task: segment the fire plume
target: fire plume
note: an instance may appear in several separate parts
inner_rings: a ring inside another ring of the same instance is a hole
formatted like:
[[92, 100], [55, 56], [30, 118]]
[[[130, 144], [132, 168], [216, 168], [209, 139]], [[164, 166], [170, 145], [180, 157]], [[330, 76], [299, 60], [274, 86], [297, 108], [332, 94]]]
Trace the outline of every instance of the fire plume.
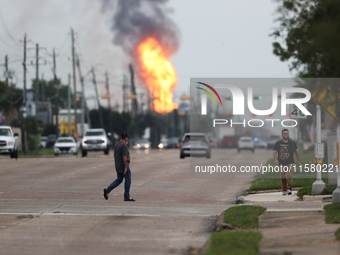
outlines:
[[171, 63], [168, 58], [169, 54], [159, 43], [155, 38], [150, 37], [138, 44], [137, 50], [140, 64], [141, 68], [140, 75], [146, 84], [149, 91], [153, 94], [154, 102], [154, 110], [159, 113], [168, 113], [178, 108], [178, 105], [172, 102], [173, 95], [172, 93], [177, 85], [177, 78], [175, 69]]

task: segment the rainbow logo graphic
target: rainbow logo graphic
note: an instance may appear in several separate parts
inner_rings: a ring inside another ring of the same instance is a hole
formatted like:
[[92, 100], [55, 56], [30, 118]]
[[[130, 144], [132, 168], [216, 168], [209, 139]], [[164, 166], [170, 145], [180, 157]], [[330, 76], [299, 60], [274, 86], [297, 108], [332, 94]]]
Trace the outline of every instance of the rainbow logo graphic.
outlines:
[[[212, 91], [213, 91], [218, 98], [221, 105], [222, 107], [222, 102], [220, 97], [216, 90], [211, 86], [207, 84], [200, 82], [196, 82], [199, 84], [203, 85], [207, 87]], [[196, 88], [204, 91], [208, 94], [210, 95], [210, 96], [213, 100], [216, 106], [217, 106], [216, 100], [215, 99], [211, 92], [210, 92], [207, 90], [203, 88], [198, 87]]]

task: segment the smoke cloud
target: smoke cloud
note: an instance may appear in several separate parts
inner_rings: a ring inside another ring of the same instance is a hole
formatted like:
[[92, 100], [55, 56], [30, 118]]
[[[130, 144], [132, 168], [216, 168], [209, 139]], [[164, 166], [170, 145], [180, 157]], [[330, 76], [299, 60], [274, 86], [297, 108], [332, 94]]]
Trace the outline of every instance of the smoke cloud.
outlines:
[[179, 33], [177, 27], [168, 16], [171, 12], [171, 10], [165, 6], [168, 0], [120, 0], [116, 1], [110, 0], [103, 0], [103, 12], [114, 11], [111, 28], [114, 33], [113, 43], [121, 48], [134, 59], [136, 59], [136, 53], [137, 45], [148, 37], [154, 37], [164, 48], [168, 56], [177, 51], [179, 43]]

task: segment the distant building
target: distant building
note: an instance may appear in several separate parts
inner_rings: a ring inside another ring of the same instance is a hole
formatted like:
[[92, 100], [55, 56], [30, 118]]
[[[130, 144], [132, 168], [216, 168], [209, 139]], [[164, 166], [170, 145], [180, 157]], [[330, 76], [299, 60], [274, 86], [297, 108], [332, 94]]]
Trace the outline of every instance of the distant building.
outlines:
[[[51, 102], [47, 102], [46, 101], [42, 102], [39, 102], [38, 105], [38, 118], [40, 118], [43, 122], [44, 124], [51, 123], [52, 123], [52, 109]], [[36, 104], [33, 91], [32, 90], [28, 90], [27, 93], [27, 102], [26, 104], [27, 116], [35, 116], [36, 114]]]

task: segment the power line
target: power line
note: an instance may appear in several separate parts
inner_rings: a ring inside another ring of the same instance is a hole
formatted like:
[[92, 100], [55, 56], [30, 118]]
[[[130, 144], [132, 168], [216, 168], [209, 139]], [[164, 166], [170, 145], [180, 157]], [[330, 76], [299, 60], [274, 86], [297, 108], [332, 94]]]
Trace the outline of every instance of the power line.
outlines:
[[5, 30], [13, 42], [15, 42], [16, 45], [19, 45], [18, 41], [15, 39], [14, 38], [11, 34], [7, 26], [6, 22], [4, 18], [4, 16], [0, 7], [0, 12], [2, 19], [0, 19], [0, 21]]
[[18, 45], [10, 45], [7, 43], [6, 42], [0, 35], [0, 40], [8, 47], [15, 47]]

